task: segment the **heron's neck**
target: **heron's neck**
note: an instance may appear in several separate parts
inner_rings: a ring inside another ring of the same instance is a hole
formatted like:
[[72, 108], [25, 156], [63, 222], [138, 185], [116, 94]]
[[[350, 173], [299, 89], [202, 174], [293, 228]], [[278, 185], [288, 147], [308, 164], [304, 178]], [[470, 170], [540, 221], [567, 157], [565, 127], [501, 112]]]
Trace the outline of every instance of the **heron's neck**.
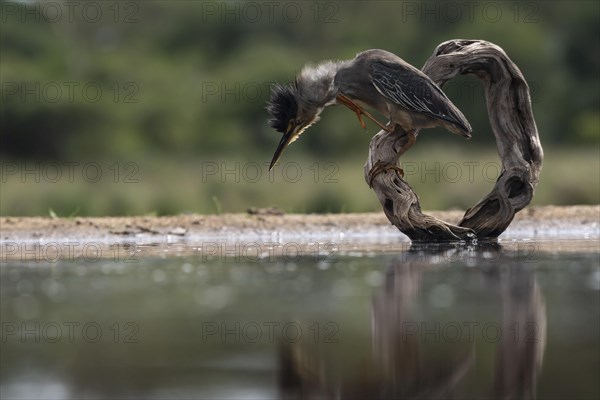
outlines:
[[335, 77], [339, 69], [344, 65], [345, 61], [327, 61], [315, 66], [304, 66], [297, 80], [302, 83], [302, 91], [305, 98], [310, 101], [318, 104], [331, 105], [338, 93], [338, 89], [335, 84]]

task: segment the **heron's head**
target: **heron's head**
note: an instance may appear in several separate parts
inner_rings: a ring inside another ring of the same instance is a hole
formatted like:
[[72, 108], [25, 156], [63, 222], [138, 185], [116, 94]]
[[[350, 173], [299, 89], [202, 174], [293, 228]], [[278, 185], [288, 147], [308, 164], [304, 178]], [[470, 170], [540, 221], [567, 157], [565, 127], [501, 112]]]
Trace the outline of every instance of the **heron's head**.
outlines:
[[324, 105], [306, 98], [299, 87], [297, 80], [295, 83], [286, 85], [276, 84], [272, 87], [271, 97], [266, 108], [271, 115], [270, 126], [283, 134], [274, 155], [270, 165], [271, 170], [281, 156], [284, 149], [291, 143], [298, 139], [301, 134], [311, 125], [319, 120], [319, 114], [323, 111]]
[[272, 88], [271, 97], [268, 103], [267, 109], [271, 115], [271, 127], [284, 134], [275, 152], [270, 168], [276, 163], [284, 149], [295, 140], [311, 125], [319, 120], [319, 115], [326, 106], [335, 104], [336, 90], [334, 79], [337, 72], [344, 62], [336, 61], [326, 61], [315, 66], [309, 65], [305, 66], [296, 78], [295, 82], [287, 85], [275, 84]]

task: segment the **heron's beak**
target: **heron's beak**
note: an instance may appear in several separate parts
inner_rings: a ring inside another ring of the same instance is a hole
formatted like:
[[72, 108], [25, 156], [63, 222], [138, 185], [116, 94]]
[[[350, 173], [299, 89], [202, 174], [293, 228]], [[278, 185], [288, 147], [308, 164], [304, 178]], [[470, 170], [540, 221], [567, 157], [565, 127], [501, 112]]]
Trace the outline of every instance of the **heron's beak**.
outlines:
[[277, 147], [271, 162], [270, 164], [269, 171], [271, 171], [274, 166], [281, 156], [284, 150], [289, 144], [294, 136], [293, 134], [295, 129], [291, 128], [293, 129], [288, 129], [283, 135]]

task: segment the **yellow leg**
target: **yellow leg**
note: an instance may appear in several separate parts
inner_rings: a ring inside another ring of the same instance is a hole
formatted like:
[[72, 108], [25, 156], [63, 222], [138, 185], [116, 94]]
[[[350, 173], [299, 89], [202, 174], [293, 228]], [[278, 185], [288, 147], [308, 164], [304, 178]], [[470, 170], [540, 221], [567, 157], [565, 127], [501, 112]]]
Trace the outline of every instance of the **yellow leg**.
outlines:
[[340, 94], [336, 97], [341, 103], [350, 109], [355, 112], [362, 127], [364, 129], [366, 128], [366, 124], [362, 118], [362, 114], [363, 115], [370, 119], [382, 129], [388, 132], [392, 132], [393, 128], [389, 126], [386, 126], [381, 123], [374, 117], [369, 113], [365, 111], [357, 104], [345, 95]]
[[356, 113], [358, 119], [363, 129], [365, 129], [366, 125], [361, 116], [363, 110], [355, 103], [344, 95], [338, 95], [338, 100], [344, 105]]

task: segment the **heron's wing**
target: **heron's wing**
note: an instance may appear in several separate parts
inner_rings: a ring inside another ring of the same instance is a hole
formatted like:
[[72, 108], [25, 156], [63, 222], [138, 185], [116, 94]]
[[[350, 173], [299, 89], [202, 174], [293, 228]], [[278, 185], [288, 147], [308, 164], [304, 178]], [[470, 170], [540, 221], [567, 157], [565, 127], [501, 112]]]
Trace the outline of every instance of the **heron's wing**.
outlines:
[[435, 83], [417, 70], [412, 69], [399, 63], [393, 63], [381, 61], [372, 61], [370, 68], [370, 73], [373, 84], [380, 94], [393, 102], [410, 111], [425, 114], [429, 116], [447, 121], [470, 133], [470, 125], [466, 119]]

